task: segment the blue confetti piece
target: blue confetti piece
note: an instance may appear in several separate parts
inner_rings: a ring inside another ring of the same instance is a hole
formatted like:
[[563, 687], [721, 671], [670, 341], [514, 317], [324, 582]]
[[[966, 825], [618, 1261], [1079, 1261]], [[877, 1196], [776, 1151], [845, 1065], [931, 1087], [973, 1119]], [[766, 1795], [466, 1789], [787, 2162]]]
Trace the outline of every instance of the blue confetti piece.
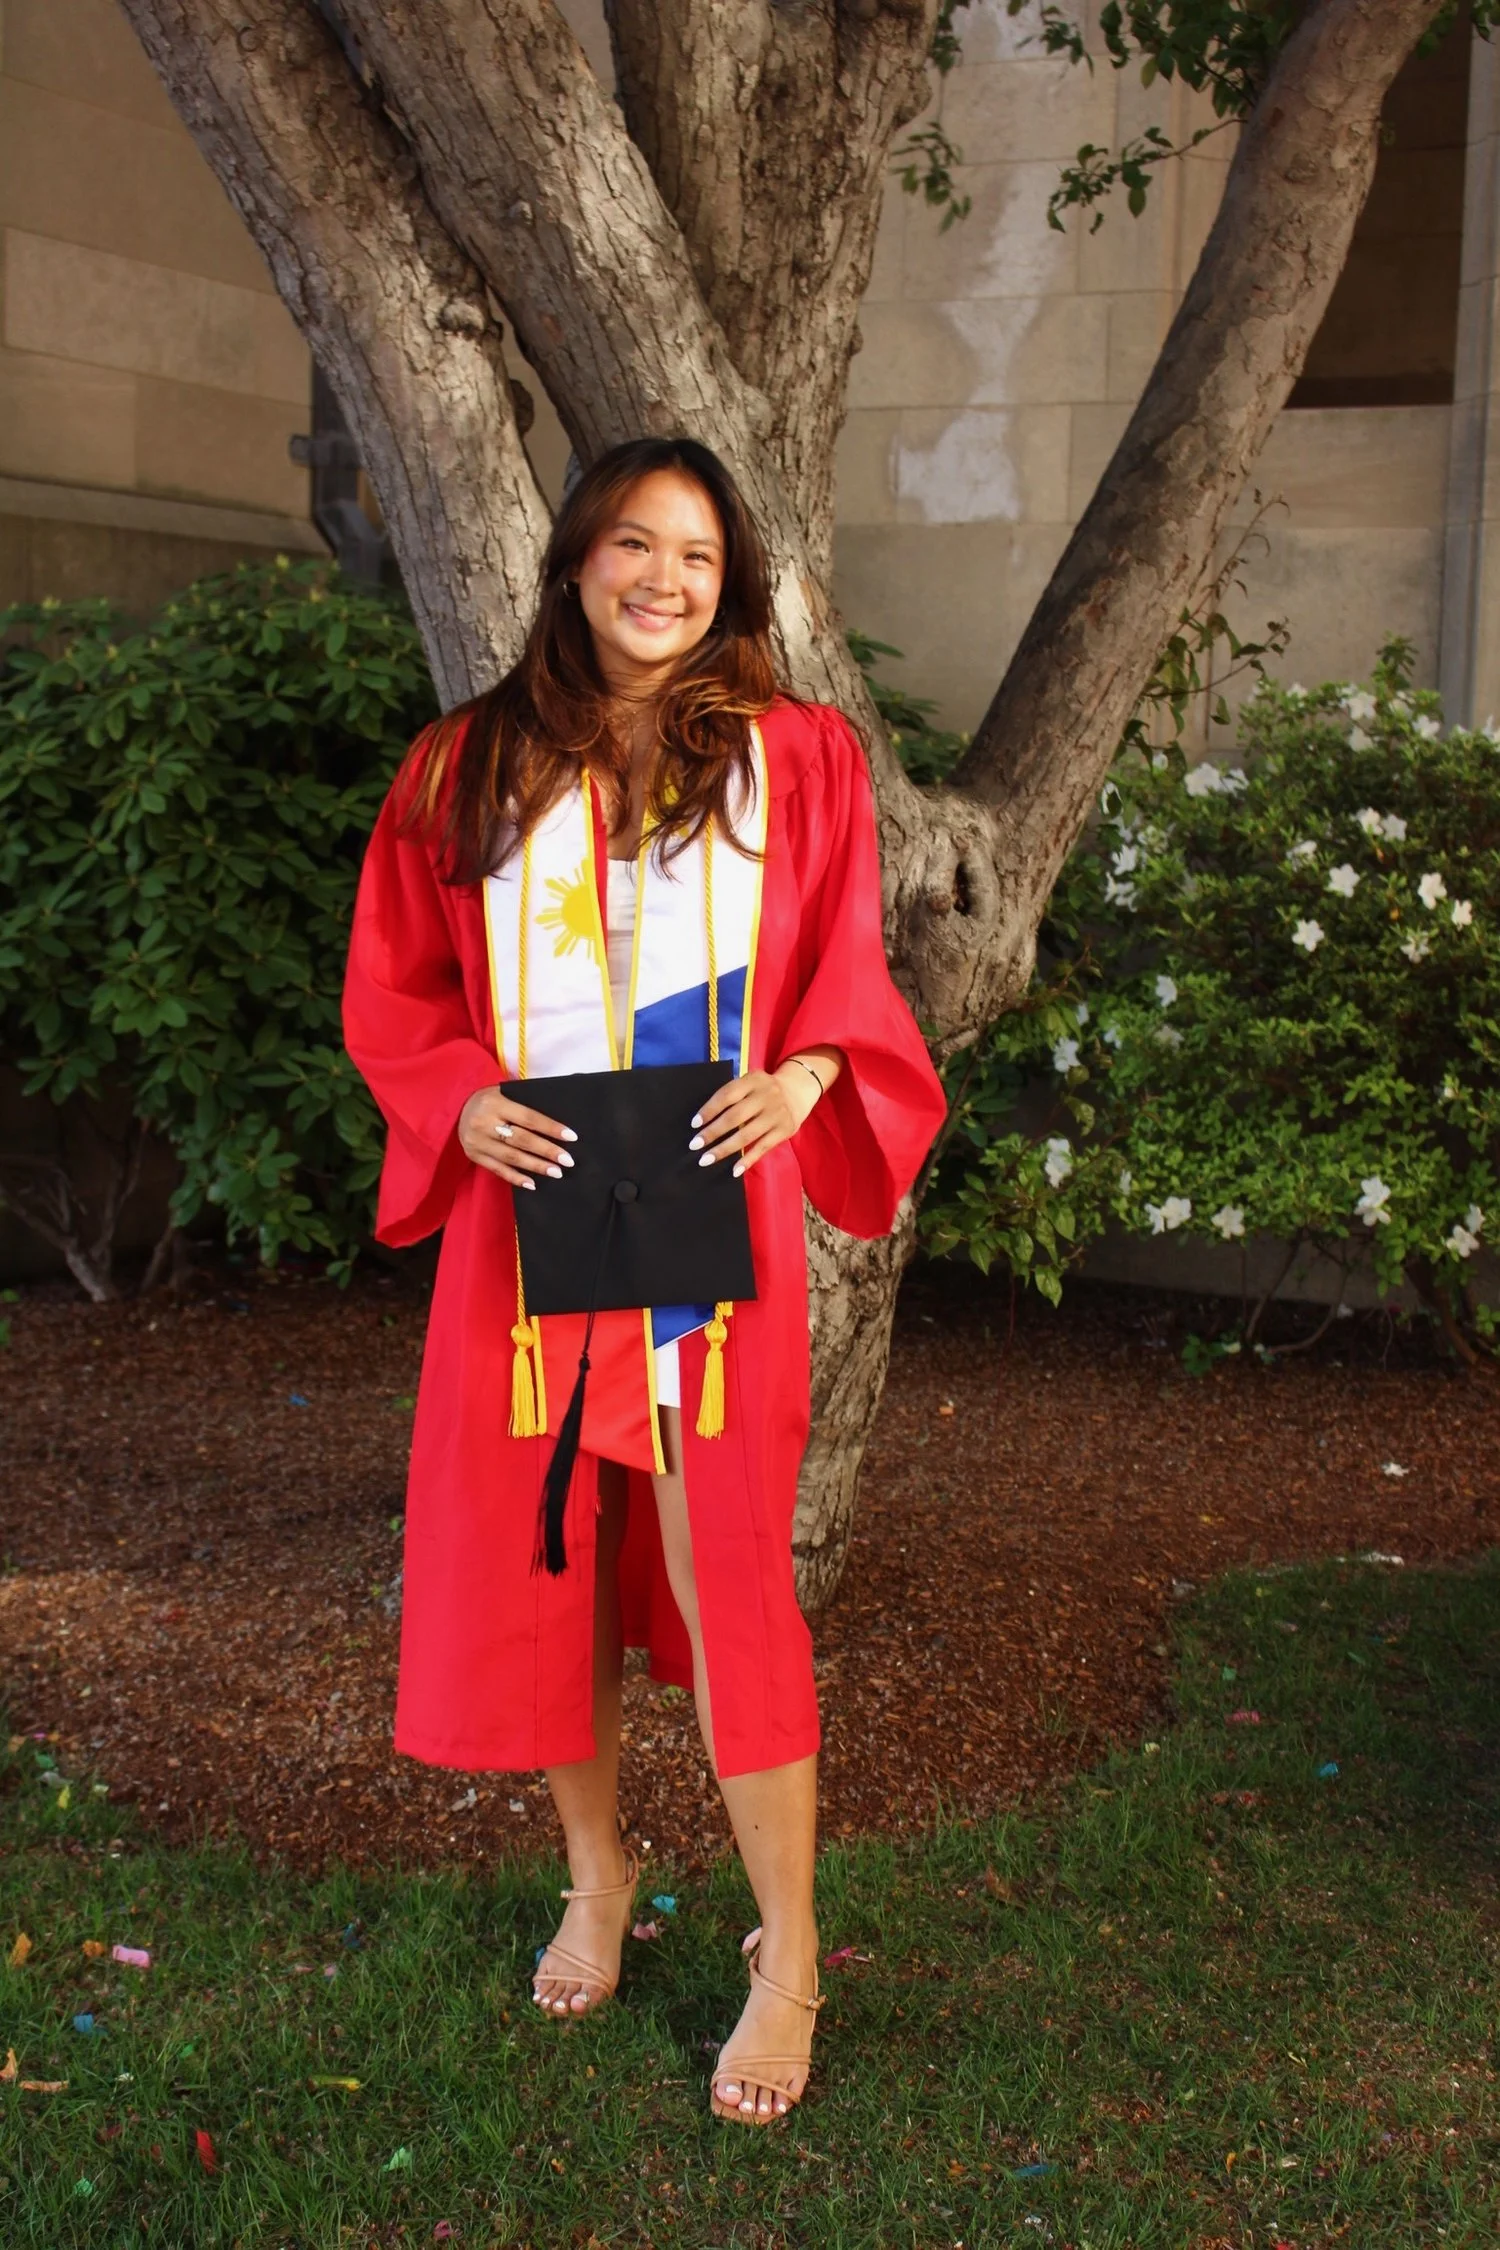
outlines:
[[1009, 2175], [1016, 2179], [1028, 2179], [1042, 2177], [1054, 2173], [1058, 2168], [1054, 2162], [1038, 2162], [1013, 2169]]
[[676, 1914], [676, 1901], [675, 1896], [664, 1894], [659, 1894], [652, 1897], [651, 1906], [667, 1914]]
[[289, 1395], [289, 1401], [293, 1406], [305, 1408], [311, 1404], [308, 1398], [299, 1392], [293, 1390]]
[[547, 1945], [543, 1944], [537, 1947], [534, 1954], [534, 1967], [539, 1964], [543, 1956], [547, 1949]]
[[1339, 1766], [1336, 1762], [1330, 1761], [1321, 1765], [1317, 1770], [1318, 1778], [1327, 1779], [1338, 1778], [1340, 1770]]
[[101, 2037], [105, 2035], [103, 2026], [97, 2024], [93, 2013], [80, 2013], [74, 2015], [72, 2020], [74, 2031], [85, 2037]]

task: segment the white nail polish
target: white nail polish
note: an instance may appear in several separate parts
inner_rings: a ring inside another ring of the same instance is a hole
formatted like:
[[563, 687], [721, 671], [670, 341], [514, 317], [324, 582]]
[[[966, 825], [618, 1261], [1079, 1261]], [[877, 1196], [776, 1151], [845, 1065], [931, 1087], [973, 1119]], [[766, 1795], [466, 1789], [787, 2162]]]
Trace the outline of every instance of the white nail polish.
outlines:
[[566, 1168], [572, 1168], [574, 1163], [574, 1159], [564, 1151], [559, 1153], [559, 1161], [560, 1165]]
[[528, 1190], [534, 1191], [536, 1183], [534, 1179], [529, 1176], [525, 1176], [522, 1183]]
[[744, 1161], [741, 1160], [736, 1162], [733, 1168], [733, 1177], [738, 1178], [744, 1175], [746, 1168]]
[[561, 1167], [557, 1165], [548, 1165], [546, 1169], [546, 1176], [556, 1179], [560, 1179], [562, 1175]]
[[699, 1164], [700, 1168], [708, 1166], [714, 1163], [715, 1159], [715, 1154], [712, 1150], [699, 1157]]
[[576, 1142], [578, 1138], [577, 1133], [572, 1129], [564, 1126], [562, 1130], [562, 1136], [565, 1141], [572, 1142]]
[[703, 1125], [703, 1119], [701, 1113], [693, 1116], [690, 1121], [691, 1125], [695, 1130]]

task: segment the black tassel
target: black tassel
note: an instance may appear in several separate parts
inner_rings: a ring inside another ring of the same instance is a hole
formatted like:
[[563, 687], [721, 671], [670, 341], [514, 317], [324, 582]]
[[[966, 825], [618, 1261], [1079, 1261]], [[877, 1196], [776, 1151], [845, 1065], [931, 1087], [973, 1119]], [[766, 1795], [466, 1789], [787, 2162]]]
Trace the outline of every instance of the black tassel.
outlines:
[[558, 1430], [553, 1454], [544, 1480], [540, 1514], [540, 1557], [550, 1575], [560, 1575], [567, 1567], [564, 1527], [566, 1505], [579, 1449], [586, 1383], [590, 1362], [586, 1349], [580, 1357], [578, 1372], [570, 1400]]
[[580, 1444], [586, 1383], [590, 1365], [589, 1351], [594, 1327], [600, 1281], [620, 1202], [634, 1199], [637, 1192], [633, 1182], [617, 1183], [610, 1202], [591, 1288], [585, 1331], [574, 1388], [557, 1433], [553, 1454], [544, 1480], [539, 1513], [537, 1549], [532, 1570], [544, 1566], [550, 1575], [561, 1575], [567, 1567], [564, 1527], [566, 1504]]

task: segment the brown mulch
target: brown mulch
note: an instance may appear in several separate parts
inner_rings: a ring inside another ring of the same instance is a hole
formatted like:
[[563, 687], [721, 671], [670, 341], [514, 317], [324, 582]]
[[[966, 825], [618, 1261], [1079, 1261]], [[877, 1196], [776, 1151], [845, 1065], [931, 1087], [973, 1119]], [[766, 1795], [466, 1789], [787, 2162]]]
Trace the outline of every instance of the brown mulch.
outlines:
[[[1028, 1299], [1010, 1334], [1006, 1291], [931, 1269], [908, 1282], [846, 1579], [814, 1629], [825, 1727], [824, 1834], [888, 1831], [1013, 1800], [1089, 1761], [1104, 1744], [1167, 1724], [1167, 1642], [1174, 1593], [1226, 1567], [1380, 1548], [1413, 1564], [1484, 1548], [1500, 1526], [1500, 1382], [1460, 1379], [1378, 1315], [1345, 1320], [1312, 1352], [1268, 1369], [1238, 1359], [1194, 1380], [1180, 1362], [1182, 1337], [1224, 1309], [1076, 1284], [1059, 1314]], [[557, 1831], [539, 1776], [452, 1774], [396, 1759], [390, 1747], [403, 1477], [426, 1299], [408, 1279], [365, 1276], [345, 1295], [309, 1275], [250, 1282], [223, 1275], [194, 1294], [94, 1309], [57, 1283], [23, 1293], [0, 1364], [5, 1471], [0, 1501], [0, 1694], [15, 1728], [54, 1734], [63, 1768], [89, 1768], [171, 1839], [235, 1828], [255, 1848], [313, 1868], [328, 1858], [469, 1862], [556, 1846]], [[627, 1684], [624, 1802], [637, 1833], [690, 1868], [724, 1850], [728, 1833], [684, 1694], [650, 1684], [635, 1657]]]

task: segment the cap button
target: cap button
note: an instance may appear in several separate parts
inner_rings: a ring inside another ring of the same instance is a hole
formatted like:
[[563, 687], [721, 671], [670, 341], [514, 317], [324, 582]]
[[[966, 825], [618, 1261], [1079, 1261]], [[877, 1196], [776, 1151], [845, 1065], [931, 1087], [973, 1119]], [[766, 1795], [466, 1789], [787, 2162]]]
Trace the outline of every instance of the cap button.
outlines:
[[639, 1192], [638, 1184], [629, 1178], [616, 1181], [613, 1190], [613, 1196], [617, 1203], [625, 1204], [638, 1200]]

